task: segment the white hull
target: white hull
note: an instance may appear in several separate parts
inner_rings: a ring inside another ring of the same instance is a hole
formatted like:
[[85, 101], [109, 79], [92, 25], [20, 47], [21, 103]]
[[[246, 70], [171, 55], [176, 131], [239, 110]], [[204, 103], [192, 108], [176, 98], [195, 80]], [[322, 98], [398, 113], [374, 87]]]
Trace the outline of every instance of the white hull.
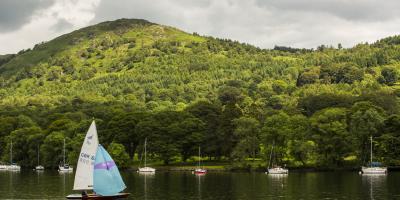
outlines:
[[285, 168], [276, 167], [278, 168], [269, 168], [267, 172], [265, 173], [270, 174], [288, 174], [288, 169], [283, 169]]
[[7, 166], [5, 165], [0, 165], [0, 170], [6, 170], [7, 168]]
[[59, 166], [59, 170], [57, 171], [62, 172], [73, 172], [73, 168], [71, 167], [69, 167]]
[[194, 170], [194, 173], [197, 174], [206, 174], [207, 172], [207, 170], [205, 169], [198, 168]]
[[387, 174], [387, 168], [385, 167], [362, 167], [361, 172], [364, 174]]
[[44, 167], [40, 165], [38, 166], [37, 167], [36, 165], [35, 170], [44, 170]]
[[17, 165], [9, 165], [8, 167], [7, 165], [7, 170], [14, 171], [20, 171], [21, 169], [21, 167]]
[[144, 168], [140, 168], [139, 167], [138, 172], [143, 173], [155, 173], [156, 169], [149, 167], [142, 167]]

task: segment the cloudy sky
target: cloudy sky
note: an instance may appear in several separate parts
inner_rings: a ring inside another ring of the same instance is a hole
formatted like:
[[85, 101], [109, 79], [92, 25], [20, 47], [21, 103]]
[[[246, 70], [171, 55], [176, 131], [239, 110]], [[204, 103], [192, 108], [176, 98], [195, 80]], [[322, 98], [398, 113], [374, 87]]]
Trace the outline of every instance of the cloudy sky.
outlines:
[[139, 18], [162, 24], [173, 26], [188, 32], [197, 32], [203, 35], [209, 35], [222, 38], [228, 38], [245, 42], [264, 48], [271, 48], [275, 45], [282, 45], [296, 47], [314, 48], [321, 44], [333, 44], [342, 43], [346, 48], [361, 42], [372, 42], [384, 37], [400, 34], [400, 1], [396, 0], [0, 0], [0, 54], [13, 53], [25, 48], [30, 48], [37, 43], [50, 40], [55, 37], [89, 25], [120, 18]]

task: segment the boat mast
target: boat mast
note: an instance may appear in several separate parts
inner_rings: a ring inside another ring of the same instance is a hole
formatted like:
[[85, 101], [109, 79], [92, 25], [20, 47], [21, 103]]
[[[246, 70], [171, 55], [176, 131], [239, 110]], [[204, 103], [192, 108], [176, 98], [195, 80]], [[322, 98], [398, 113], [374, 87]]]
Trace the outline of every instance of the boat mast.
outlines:
[[13, 155], [12, 157], [13, 151], [12, 153], [13, 145], [12, 140], [11, 138], [11, 142], [10, 155], [10, 163], [12, 166], [13, 162]]
[[64, 137], [63, 144], [63, 165], [65, 165], [65, 139]]
[[270, 168], [272, 159], [272, 155], [275, 141], [274, 139], [273, 144], [271, 148], [270, 156], [268, 166], [268, 168]]
[[37, 162], [38, 167], [39, 165], [40, 156], [39, 151], [39, 144], [37, 148], [38, 155], [37, 160], [38, 158]]
[[200, 147], [199, 145], [198, 152], [199, 157], [198, 164], [198, 168], [200, 168], [201, 155], [200, 154]]
[[372, 167], [372, 159], [373, 155], [372, 150], [372, 136], [371, 134], [370, 141], [371, 139], [370, 144], [370, 164]]
[[147, 151], [146, 147], [147, 145], [147, 136], [145, 139], [144, 151], [145, 149], [145, 157], [144, 166], [146, 169], [147, 165], [147, 155], [146, 157]]

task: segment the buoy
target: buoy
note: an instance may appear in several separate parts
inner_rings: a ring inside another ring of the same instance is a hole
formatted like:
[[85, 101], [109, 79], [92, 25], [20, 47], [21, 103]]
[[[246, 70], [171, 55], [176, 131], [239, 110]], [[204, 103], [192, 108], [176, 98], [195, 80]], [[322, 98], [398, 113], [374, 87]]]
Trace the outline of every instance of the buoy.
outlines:
[[360, 176], [362, 173], [362, 171], [359, 171]]

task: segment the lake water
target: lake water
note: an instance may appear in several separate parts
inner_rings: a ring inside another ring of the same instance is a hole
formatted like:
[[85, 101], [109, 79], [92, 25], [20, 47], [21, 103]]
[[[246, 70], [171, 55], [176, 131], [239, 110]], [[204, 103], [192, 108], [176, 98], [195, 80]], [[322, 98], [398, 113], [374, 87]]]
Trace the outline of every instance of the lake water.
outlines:
[[[359, 175], [355, 172], [310, 172], [306, 173], [294, 172], [284, 176], [268, 175], [261, 173], [245, 173], [211, 172], [203, 176], [197, 176], [187, 172], [158, 172], [153, 175], [144, 175], [128, 171], [123, 171], [122, 175], [128, 188], [127, 191], [131, 193], [130, 199], [163, 200], [217, 200], [276, 199], [363, 199], [400, 199], [400, 172], [391, 172], [386, 176], [373, 176]], [[10, 172], [0, 170], [0, 199], [63, 199], [68, 194], [72, 193], [72, 187], [74, 179], [74, 174], [60, 174], [55, 171], [47, 171], [39, 173], [32, 171]]]

